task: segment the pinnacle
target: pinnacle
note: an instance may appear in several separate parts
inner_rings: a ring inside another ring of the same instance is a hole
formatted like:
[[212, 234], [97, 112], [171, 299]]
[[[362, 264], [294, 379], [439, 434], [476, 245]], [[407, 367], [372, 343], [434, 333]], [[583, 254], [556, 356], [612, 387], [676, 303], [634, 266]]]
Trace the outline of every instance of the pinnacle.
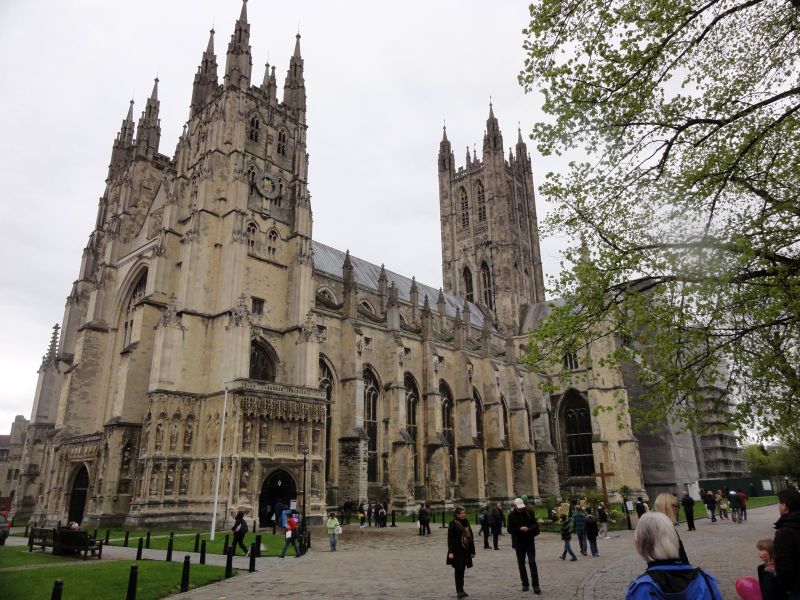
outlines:
[[151, 94], [150, 99], [153, 100], [157, 100], [158, 98], [158, 88], [159, 78], [155, 77], [154, 81], [154, 85]]

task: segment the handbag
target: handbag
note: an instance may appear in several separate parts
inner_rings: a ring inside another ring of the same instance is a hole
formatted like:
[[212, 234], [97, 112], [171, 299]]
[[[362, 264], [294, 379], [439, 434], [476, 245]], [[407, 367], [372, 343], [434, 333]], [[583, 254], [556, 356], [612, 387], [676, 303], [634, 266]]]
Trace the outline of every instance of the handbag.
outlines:
[[292, 539], [292, 531], [287, 529], [285, 533], [285, 538], [288, 540]]
[[334, 529], [334, 534], [337, 535], [341, 535], [342, 533], [342, 529], [340, 525], [336, 525]]

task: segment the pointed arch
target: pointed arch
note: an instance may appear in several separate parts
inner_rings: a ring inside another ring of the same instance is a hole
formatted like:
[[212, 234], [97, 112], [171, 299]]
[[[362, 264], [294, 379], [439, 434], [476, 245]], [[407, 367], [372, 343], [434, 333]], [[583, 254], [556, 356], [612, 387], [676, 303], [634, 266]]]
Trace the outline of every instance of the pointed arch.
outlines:
[[70, 489], [68, 509], [68, 520], [81, 524], [84, 516], [88, 495], [90, 480], [87, 466], [82, 462], [74, 472]]
[[419, 389], [415, 379], [411, 373], [407, 372], [404, 375], [404, 380], [406, 411], [406, 429], [412, 442], [413, 478], [415, 484], [419, 484], [420, 480], [418, 445], [418, 423], [417, 425], [419, 400], [420, 400]]
[[326, 486], [331, 484], [332, 446], [333, 404], [334, 400], [335, 380], [333, 370], [330, 364], [322, 354], [319, 355], [319, 388], [325, 391], [327, 403], [325, 409], [326, 416], [325, 421], [325, 478]]
[[484, 417], [484, 412], [483, 403], [477, 389], [473, 386], [473, 400], [476, 429], [476, 439], [480, 448], [484, 448], [484, 429], [483, 425]]
[[277, 140], [277, 154], [282, 156], [286, 156], [287, 150], [287, 135], [285, 130], [281, 129], [278, 133]]
[[448, 444], [448, 463], [449, 467], [448, 476], [451, 482], [457, 481], [457, 469], [455, 431], [455, 406], [451, 389], [444, 379], [440, 379], [439, 384], [439, 393], [441, 397], [442, 407], [442, 428], [443, 436]]
[[467, 192], [464, 187], [459, 187], [459, 200], [460, 220], [461, 228], [465, 228], [469, 227], [469, 201]]
[[484, 186], [481, 180], [478, 180], [476, 184], [476, 192], [478, 211], [478, 222], [485, 222], [487, 218], [486, 195]]
[[464, 287], [465, 299], [470, 302], [474, 302], [474, 293], [473, 280], [471, 271], [468, 266], [464, 266], [462, 271], [462, 275]]
[[484, 260], [481, 264], [481, 277], [483, 297], [483, 303], [490, 310], [494, 310], [494, 292], [491, 271], [487, 263]]
[[262, 339], [251, 341], [250, 361], [249, 370], [249, 378], [258, 380], [275, 382], [277, 367], [279, 363], [277, 355], [271, 345]]
[[364, 429], [367, 436], [367, 468], [368, 482], [373, 483], [378, 482], [378, 433], [380, 389], [380, 384], [376, 372], [368, 365], [364, 365], [362, 372], [364, 390], [363, 394], [364, 408]]
[[503, 445], [507, 447], [510, 446], [509, 409], [505, 398], [501, 393], [500, 399], [502, 438]]
[[565, 474], [569, 477], [583, 477], [590, 476], [595, 470], [592, 442], [593, 433], [592, 428], [591, 409], [585, 397], [576, 390], [570, 389], [565, 392], [559, 404], [559, 414], [562, 454], [565, 458]]

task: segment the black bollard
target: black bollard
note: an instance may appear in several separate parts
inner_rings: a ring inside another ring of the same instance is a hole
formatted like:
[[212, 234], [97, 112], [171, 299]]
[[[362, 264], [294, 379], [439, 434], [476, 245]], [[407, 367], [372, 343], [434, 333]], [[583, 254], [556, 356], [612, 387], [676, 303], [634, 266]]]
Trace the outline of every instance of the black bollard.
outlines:
[[255, 540], [255, 544], [256, 548], [255, 552], [257, 557], [261, 557], [261, 550], [262, 538], [261, 534], [257, 534]]
[[24, 537], [26, 537], [27, 539], [29, 532], [29, 524], [26, 524], [24, 533]]
[[445, 521], [445, 513], [446, 512], [442, 511], [441, 516], [441, 524], [440, 528], [446, 528]]
[[150, 530], [147, 530], [146, 535], [145, 547], [148, 549], [150, 549], [150, 540], [151, 534]]
[[272, 533], [272, 535], [276, 535], [277, 525], [277, 516], [275, 516], [273, 520]]
[[139, 537], [139, 541], [138, 542], [136, 559], [137, 561], [142, 560], [143, 542], [143, 538]]
[[229, 546], [229, 536], [230, 535], [226, 534], [224, 539], [223, 548], [223, 554], [228, 554]]
[[107, 529], [106, 532], [105, 537], [104, 544], [107, 545], [109, 544], [110, 534], [110, 529]]
[[29, 553], [33, 551], [33, 534], [32, 531], [29, 535], [28, 542]]
[[200, 564], [203, 565], [206, 563], [206, 540], [202, 540], [201, 544], [200, 555]]
[[391, 527], [396, 527], [395, 514], [395, 510], [392, 510], [392, 522]]
[[93, 537], [96, 541], [98, 533], [98, 529], [94, 529], [92, 537], [92, 539]]
[[228, 551], [226, 555], [225, 578], [229, 578], [232, 577], [232, 568], [233, 552], [234, 550], [232, 546]]
[[255, 543], [253, 543], [250, 550], [249, 565], [249, 572], [253, 572], [257, 571], [255, 566], [256, 562], [257, 547]]
[[253, 521], [253, 533], [256, 533], [257, 531], [257, 521], [255, 518]]
[[127, 591], [126, 600], [136, 600], [137, 581], [138, 575], [138, 565], [131, 565], [130, 571]]
[[190, 563], [190, 555], [185, 555], [182, 572], [180, 588], [180, 592], [187, 592], [189, 587]]
[[129, 531], [125, 531], [124, 546], [124, 547], [128, 547], [129, 545], [129, 537], [130, 533]]
[[63, 588], [63, 579], [56, 579], [54, 583], [53, 589], [52, 591], [51, 600], [61, 600], [62, 596]]
[[172, 561], [173, 548], [173, 544], [174, 540], [172, 535], [169, 536], [167, 550], [166, 559], [167, 563]]
[[62, 527], [62, 523], [60, 519], [57, 523], [57, 528], [61, 529], [60, 528]]
[[195, 537], [194, 546], [193, 550], [196, 554], [199, 550], [200, 538], [200, 533], [198, 532]]

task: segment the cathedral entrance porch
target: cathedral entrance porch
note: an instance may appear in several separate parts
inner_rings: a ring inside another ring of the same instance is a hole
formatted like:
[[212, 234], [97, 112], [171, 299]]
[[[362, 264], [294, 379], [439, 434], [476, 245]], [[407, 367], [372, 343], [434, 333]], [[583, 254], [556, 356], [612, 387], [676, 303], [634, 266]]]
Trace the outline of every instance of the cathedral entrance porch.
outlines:
[[89, 477], [88, 472], [85, 466], [81, 466], [75, 476], [73, 483], [69, 501], [68, 520], [81, 524], [83, 520], [86, 504], [89, 481]]
[[286, 471], [282, 469], [278, 469], [273, 472], [264, 480], [259, 497], [258, 519], [260, 527], [265, 527], [270, 523], [273, 516], [278, 524], [280, 524], [277, 520], [281, 517], [275, 513], [276, 506], [280, 503], [285, 508], [289, 508], [292, 500], [298, 501], [297, 486], [292, 476]]

